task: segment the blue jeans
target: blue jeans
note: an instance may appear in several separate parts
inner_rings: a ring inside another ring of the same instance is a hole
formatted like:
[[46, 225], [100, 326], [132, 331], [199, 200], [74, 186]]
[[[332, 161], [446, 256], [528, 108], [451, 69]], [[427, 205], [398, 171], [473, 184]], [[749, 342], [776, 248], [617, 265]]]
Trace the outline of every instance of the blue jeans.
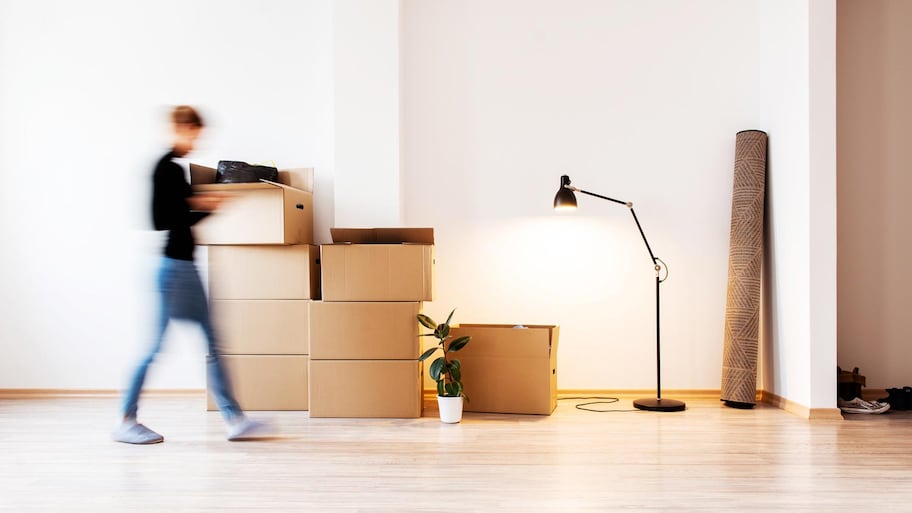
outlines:
[[199, 324], [205, 336], [208, 347], [208, 353], [206, 358], [209, 386], [217, 405], [227, 422], [243, 417], [243, 413], [231, 392], [230, 384], [219, 356], [217, 341], [211, 322], [208, 305], [201, 281], [194, 262], [163, 257], [158, 273], [159, 305], [158, 318], [152, 346], [135, 371], [124, 400], [123, 413], [125, 418], [136, 419], [139, 398], [148, 368], [160, 350], [168, 324], [173, 319], [188, 320]]

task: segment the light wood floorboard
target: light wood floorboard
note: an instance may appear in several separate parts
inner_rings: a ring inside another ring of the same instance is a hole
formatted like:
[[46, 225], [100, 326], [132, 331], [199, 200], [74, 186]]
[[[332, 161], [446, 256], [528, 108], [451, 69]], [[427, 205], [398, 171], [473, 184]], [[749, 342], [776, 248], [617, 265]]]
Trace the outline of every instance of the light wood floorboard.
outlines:
[[[853, 416], [843, 421], [811, 422], [763, 404], [752, 410], [732, 410], [707, 397], [690, 399], [683, 413], [591, 413], [575, 410], [572, 401], [562, 401], [553, 417], [467, 414], [460, 425], [441, 425], [432, 409], [421, 419], [310, 419], [305, 411], [252, 414], [273, 419], [281, 433], [275, 439], [229, 444], [219, 414], [206, 412], [202, 395], [178, 397], [144, 397], [140, 420], [165, 435], [165, 444], [132, 447], [108, 439], [118, 405], [114, 398], [75, 398], [0, 400], [0, 512], [161, 512], [196, 511], [487, 512], [491, 511], [568, 512], [646, 511], [665, 512], [757, 512], [761, 511], [892, 512], [912, 511], [912, 415], [902, 411], [879, 416]], [[630, 408], [627, 398], [613, 407]]]

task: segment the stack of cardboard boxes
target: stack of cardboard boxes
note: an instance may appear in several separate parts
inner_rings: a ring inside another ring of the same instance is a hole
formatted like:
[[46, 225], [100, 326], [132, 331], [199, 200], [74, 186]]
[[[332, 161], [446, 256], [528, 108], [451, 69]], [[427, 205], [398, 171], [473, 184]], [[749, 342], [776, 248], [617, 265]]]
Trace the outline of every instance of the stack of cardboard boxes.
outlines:
[[422, 364], [417, 360], [421, 352], [417, 315], [421, 310], [422, 302], [433, 299], [434, 238], [431, 228], [380, 228], [376, 229], [332, 229], [333, 244], [321, 246], [322, 300], [310, 304], [310, 417], [382, 417], [405, 418], [420, 417], [422, 412]]
[[[310, 410], [310, 417], [421, 417], [423, 402], [422, 365], [417, 359], [423, 350], [417, 318], [424, 301], [433, 301], [434, 247], [433, 228], [331, 229], [333, 244], [313, 246], [313, 169], [280, 170], [278, 183], [215, 184], [215, 169], [191, 164], [191, 183], [196, 191], [228, 193], [231, 198], [216, 215], [206, 218], [194, 229], [198, 244], [209, 246], [210, 303], [225, 365], [239, 403], [243, 410]], [[472, 398], [466, 411], [551, 414], [556, 405], [556, 380], [557, 326], [465, 325], [454, 327], [451, 336], [472, 335], [472, 342], [460, 352], [466, 393]], [[210, 398], [208, 410], [217, 409]]]
[[[191, 164], [191, 183], [196, 191], [226, 192], [230, 197], [217, 214], [202, 221], [195, 229], [197, 243], [209, 246], [210, 304], [224, 362], [239, 404], [243, 410], [304, 410], [308, 409], [309, 305], [320, 294], [319, 248], [313, 244], [313, 169], [282, 170], [279, 174], [279, 183], [214, 184], [215, 169]], [[210, 397], [208, 410], [217, 409]]]
[[[210, 303], [224, 361], [239, 404], [243, 410], [311, 410], [311, 417], [420, 417], [422, 410], [422, 397], [419, 330], [417, 318], [422, 302], [433, 299], [433, 229], [332, 229], [333, 243], [319, 248], [313, 245], [312, 169], [279, 171], [279, 183], [214, 184], [215, 169], [191, 164], [191, 182], [195, 190], [229, 193], [232, 197], [218, 213], [200, 223], [194, 231], [199, 244], [209, 246]], [[217, 409], [210, 397], [208, 410]], [[324, 301], [313, 301], [321, 297], [321, 275]]]

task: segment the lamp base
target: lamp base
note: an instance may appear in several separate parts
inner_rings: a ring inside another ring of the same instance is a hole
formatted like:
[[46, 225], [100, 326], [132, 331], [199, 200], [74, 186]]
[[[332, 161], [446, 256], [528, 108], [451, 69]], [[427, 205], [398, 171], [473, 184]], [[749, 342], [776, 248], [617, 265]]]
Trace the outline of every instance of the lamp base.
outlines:
[[646, 398], [633, 401], [634, 407], [641, 410], [669, 412], [684, 411], [686, 408], [685, 402], [672, 399]]

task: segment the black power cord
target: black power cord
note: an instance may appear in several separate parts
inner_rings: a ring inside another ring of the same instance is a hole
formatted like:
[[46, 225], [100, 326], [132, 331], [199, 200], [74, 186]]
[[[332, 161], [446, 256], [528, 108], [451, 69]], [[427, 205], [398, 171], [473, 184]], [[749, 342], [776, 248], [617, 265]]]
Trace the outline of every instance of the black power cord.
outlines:
[[602, 409], [590, 408], [587, 406], [600, 405], [605, 405], [618, 403], [620, 399], [613, 397], [562, 397], [557, 400], [579, 400], [590, 401], [588, 402], [580, 403], [575, 405], [575, 408], [583, 411], [603, 413], [639, 412], [639, 409]]

